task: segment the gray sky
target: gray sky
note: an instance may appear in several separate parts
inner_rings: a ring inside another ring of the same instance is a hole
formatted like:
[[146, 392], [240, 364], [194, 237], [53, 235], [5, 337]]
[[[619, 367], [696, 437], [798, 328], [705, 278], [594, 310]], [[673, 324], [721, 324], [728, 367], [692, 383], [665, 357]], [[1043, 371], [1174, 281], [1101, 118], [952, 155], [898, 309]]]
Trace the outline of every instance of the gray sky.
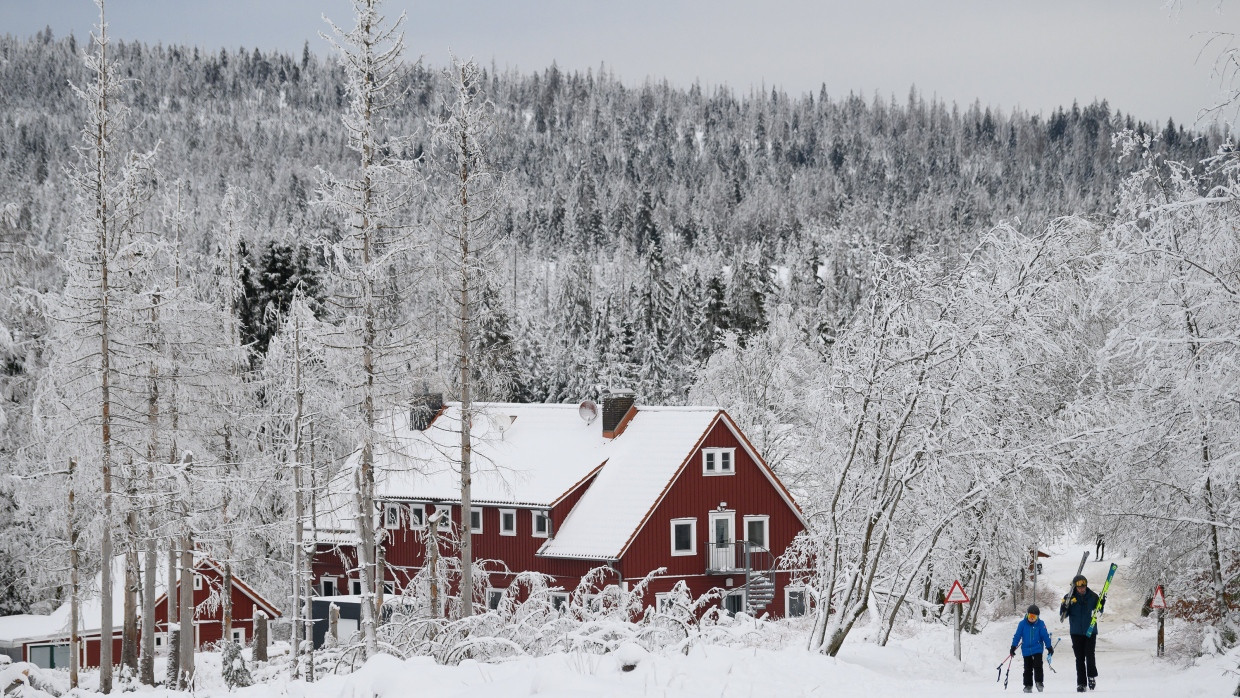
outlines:
[[[833, 97], [852, 91], [904, 100], [913, 84], [923, 93], [965, 106], [977, 98], [985, 105], [1047, 113], [1056, 106], [1107, 98], [1112, 107], [1146, 120], [1192, 124], [1199, 110], [1217, 101], [1222, 85], [1212, 74], [1214, 49], [1200, 56], [1206, 32], [1239, 30], [1240, 8], [1213, 0], [1186, 0], [1175, 15], [1161, 0], [758, 0], [542, 0], [530, 3], [513, 0], [388, 0], [385, 7], [391, 17], [408, 10], [407, 41], [410, 53], [437, 67], [446, 63], [449, 52], [526, 71], [541, 70], [555, 61], [563, 71], [606, 68], [630, 85], [664, 77], [676, 86], [726, 84], [739, 92], [775, 86], [797, 95], [825, 85]], [[260, 47], [299, 53], [305, 39], [322, 54], [323, 13], [342, 25], [352, 23], [348, 0], [108, 0], [108, 20], [114, 37], [194, 45], [211, 50]], [[98, 17], [90, 0], [0, 0], [0, 31], [25, 37], [50, 24], [56, 36], [87, 34]]]

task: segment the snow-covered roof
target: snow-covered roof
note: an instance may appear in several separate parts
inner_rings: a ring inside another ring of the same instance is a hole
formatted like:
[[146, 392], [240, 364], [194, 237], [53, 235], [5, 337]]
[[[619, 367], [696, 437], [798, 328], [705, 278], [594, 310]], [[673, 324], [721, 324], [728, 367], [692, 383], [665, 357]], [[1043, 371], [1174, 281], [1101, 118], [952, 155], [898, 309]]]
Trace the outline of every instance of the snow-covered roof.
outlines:
[[[19, 644], [26, 641], [64, 637], [70, 633], [71, 605], [67, 601], [49, 615], [24, 615], [0, 617], [0, 644]], [[102, 605], [100, 592], [102, 577], [101, 571], [95, 576], [93, 585], [84, 585], [79, 616], [79, 634], [84, 636], [101, 632]], [[114, 624], [117, 631], [123, 618], [125, 561], [124, 556], [114, 556], [112, 567], [112, 581], [113, 591], [112, 600]]]
[[[473, 473], [471, 498], [474, 504], [548, 508], [597, 470], [597, 479], [540, 551], [542, 556], [614, 560], [692, 450], [721, 413], [717, 407], [661, 407], [639, 406], [624, 431], [614, 438], [604, 438], [599, 421], [585, 422], [573, 404], [478, 403], [472, 429]], [[459, 463], [461, 420], [459, 403], [449, 403], [425, 431], [411, 429], [403, 415], [388, 422], [391, 436], [375, 451], [375, 496], [381, 500], [438, 501], [460, 503]], [[319, 543], [352, 543], [354, 527], [353, 477], [360, 454], [354, 453], [334, 479], [319, 513]]]
[[[48, 615], [21, 615], [0, 617], [0, 645], [14, 645], [33, 640], [61, 638], [69, 636], [70, 630], [71, 604], [67, 601]], [[86, 636], [101, 634], [102, 604], [100, 591], [102, 584], [102, 572], [95, 574], [93, 584], [83, 585], [81, 607], [79, 611], [79, 635]], [[112, 601], [112, 612], [114, 631], [120, 632], [124, 612], [125, 558], [122, 554], [113, 557], [111, 584], [113, 588]], [[276, 609], [235, 575], [232, 582], [275, 617], [280, 615]], [[166, 591], [166, 575], [162, 569], [156, 576], [157, 605], [163, 602]], [[194, 556], [195, 569], [209, 565], [219, 571], [219, 566], [201, 551], [195, 551]]]
[[539, 551], [541, 556], [601, 559], [618, 559], [629, 540], [720, 413], [717, 408], [640, 407], [622, 434], [605, 445], [606, 464], [555, 533]]

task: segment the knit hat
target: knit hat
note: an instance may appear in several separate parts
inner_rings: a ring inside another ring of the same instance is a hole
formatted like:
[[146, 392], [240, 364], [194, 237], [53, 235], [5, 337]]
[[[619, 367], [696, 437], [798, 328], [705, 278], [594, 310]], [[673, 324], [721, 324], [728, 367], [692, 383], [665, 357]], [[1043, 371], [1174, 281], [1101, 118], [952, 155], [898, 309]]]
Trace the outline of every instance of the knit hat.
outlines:
[[1035, 603], [1027, 608], [1027, 613], [1032, 614], [1036, 616], [1040, 616], [1040, 609]]
[[1087, 582], [1087, 578], [1083, 575], [1079, 574], [1074, 577], [1072, 582], [1074, 586], [1077, 582], [1083, 581]]

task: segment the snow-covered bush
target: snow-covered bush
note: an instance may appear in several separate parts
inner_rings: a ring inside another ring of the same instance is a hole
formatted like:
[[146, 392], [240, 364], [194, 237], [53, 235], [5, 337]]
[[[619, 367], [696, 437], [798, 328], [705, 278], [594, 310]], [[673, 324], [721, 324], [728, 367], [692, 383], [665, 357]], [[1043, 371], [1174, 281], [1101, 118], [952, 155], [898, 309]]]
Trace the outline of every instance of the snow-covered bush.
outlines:
[[661, 609], [647, 608], [643, 602], [651, 581], [664, 570], [656, 570], [628, 589], [605, 581], [615, 572], [603, 566], [590, 571], [564, 601], [563, 588], [551, 586], [553, 577], [528, 571], [517, 575], [493, 610], [456, 620], [429, 617], [423, 603], [394, 606], [389, 622], [381, 629], [380, 642], [401, 656], [432, 656], [440, 663], [455, 664], [463, 660], [498, 661], [519, 656], [542, 656], [563, 651], [605, 655], [628, 645], [649, 653], [684, 652], [699, 642], [730, 645], [752, 645], [764, 625], [743, 614], [731, 619], [716, 606], [721, 595], [716, 590], [694, 599], [683, 582], [676, 584]]
[[224, 639], [220, 643], [221, 661], [221, 674], [226, 685], [231, 689], [247, 687], [253, 685], [253, 680], [242, 654], [240, 645], [234, 641]]

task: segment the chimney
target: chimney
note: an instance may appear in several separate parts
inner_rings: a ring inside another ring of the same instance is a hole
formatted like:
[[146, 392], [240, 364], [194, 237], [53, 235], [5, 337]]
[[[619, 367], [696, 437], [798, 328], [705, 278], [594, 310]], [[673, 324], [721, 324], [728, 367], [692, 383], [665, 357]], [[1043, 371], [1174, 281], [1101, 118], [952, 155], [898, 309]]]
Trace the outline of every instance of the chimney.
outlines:
[[605, 438], [613, 438], [622, 432], [627, 423], [624, 419], [634, 405], [635, 399], [634, 394], [631, 390], [623, 389], [613, 389], [603, 398], [602, 421], [602, 433]]
[[443, 407], [443, 393], [424, 393], [414, 396], [410, 401], [409, 425], [411, 429], [422, 431], [428, 428], [431, 422]]

